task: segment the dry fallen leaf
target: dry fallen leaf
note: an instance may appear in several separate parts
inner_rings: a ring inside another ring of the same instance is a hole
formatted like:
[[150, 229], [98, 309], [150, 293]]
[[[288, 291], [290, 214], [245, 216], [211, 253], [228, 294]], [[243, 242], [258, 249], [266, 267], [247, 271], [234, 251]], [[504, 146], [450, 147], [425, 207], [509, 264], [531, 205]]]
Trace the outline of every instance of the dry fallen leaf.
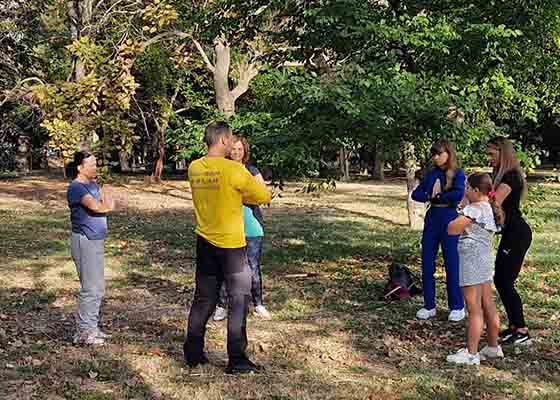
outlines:
[[153, 355], [160, 357], [163, 357], [163, 354], [160, 348], [156, 347], [152, 347], [148, 352]]
[[269, 349], [269, 345], [268, 345], [264, 343], [259, 343], [259, 350], [264, 353], [266, 353]]

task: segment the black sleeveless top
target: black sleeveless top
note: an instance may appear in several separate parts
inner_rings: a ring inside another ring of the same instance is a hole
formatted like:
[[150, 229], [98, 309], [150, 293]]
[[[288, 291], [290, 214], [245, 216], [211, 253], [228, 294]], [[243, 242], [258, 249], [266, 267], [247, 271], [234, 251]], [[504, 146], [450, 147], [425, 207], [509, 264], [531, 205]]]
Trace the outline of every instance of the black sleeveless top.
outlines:
[[506, 217], [506, 226], [516, 222], [520, 219], [522, 219], [522, 213], [520, 207], [521, 199], [524, 187], [523, 178], [519, 170], [514, 169], [509, 171], [504, 174], [500, 182], [506, 184], [511, 188], [511, 192], [505, 199], [502, 204], [503, 209]]

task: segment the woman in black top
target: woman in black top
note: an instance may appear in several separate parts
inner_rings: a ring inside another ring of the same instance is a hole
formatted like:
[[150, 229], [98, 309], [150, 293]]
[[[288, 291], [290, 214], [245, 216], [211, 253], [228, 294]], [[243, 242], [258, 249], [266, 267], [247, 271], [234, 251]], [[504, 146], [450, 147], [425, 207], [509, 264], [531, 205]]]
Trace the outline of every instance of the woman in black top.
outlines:
[[526, 254], [532, 242], [532, 233], [531, 229], [523, 217], [520, 208], [520, 202], [527, 189], [527, 184], [512, 144], [507, 138], [499, 137], [490, 141], [487, 146], [488, 161], [493, 168], [493, 177], [496, 203], [503, 208], [505, 215], [505, 225], [502, 230], [502, 235], [496, 256], [494, 281], [510, 322], [508, 328], [499, 334], [503, 344], [519, 344], [527, 342], [530, 338], [524, 318], [522, 301], [515, 287], [515, 283], [520, 272]]

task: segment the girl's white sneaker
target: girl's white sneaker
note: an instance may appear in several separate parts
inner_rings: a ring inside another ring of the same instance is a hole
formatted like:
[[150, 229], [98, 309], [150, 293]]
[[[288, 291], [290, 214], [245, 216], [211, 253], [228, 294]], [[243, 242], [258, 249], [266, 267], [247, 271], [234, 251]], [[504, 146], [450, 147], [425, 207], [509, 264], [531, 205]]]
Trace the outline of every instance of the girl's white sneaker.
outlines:
[[479, 353], [473, 354], [469, 353], [468, 349], [464, 348], [451, 355], [447, 356], [446, 361], [452, 363], [466, 365], [480, 365], [480, 357]]
[[487, 359], [499, 358], [503, 358], [504, 354], [500, 345], [496, 347], [485, 346], [479, 353], [481, 362]]

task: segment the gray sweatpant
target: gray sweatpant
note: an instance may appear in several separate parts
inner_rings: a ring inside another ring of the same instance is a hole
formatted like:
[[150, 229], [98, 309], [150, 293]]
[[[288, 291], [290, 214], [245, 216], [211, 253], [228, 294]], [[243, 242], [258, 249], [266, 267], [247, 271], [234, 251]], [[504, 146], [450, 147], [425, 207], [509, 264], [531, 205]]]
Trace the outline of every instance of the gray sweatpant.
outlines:
[[77, 271], [80, 281], [79, 304], [79, 308], [76, 318], [79, 331], [98, 330], [99, 315], [101, 303], [105, 293], [104, 264], [104, 240], [90, 240], [84, 235], [72, 232], [71, 241], [71, 254], [76, 266]]

